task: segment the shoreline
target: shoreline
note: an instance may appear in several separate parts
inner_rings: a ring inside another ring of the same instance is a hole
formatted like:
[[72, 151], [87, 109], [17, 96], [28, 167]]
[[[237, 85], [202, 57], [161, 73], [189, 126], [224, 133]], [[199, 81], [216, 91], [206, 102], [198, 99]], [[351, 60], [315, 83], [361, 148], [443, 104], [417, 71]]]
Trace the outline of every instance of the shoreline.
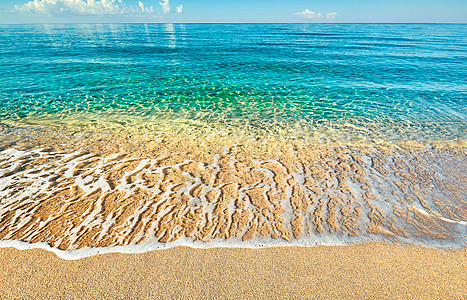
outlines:
[[204, 298], [310, 298], [327, 299], [336, 297], [349, 298], [432, 298], [461, 299], [466, 297], [467, 249], [453, 251], [414, 246], [404, 246], [373, 242], [363, 244], [344, 246], [276, 247], [257, 249], [233, 248], [220, 248], [200, 249], [185, 247], [177, 247], [138, 254], [103, 254], [76, 260], [63, 260], [48, 251], [38, 249], [21, 251], [11, 248], [0, 248], [0, 293], [6, 298], [83, 298], [130, 298], [149, 299], [170, 297], [199, 299]]
[[31, 250], [44, 250], [63, 260], [79, 260], [91, 257], [103, 255], [121, 254], [126, 255], [144, 254], [149, 252], [169, 250], [175, 248], [186, 248], [203, 250], [218, 249], [238, 249], [253, 250], [273, 248], [299, 248], [322, 247], [345, 247], [360, 246], [366, 244], [382, 244], [391, 246], [414, 247], [420, 247], [434, 250], [451, 251], [467, 251], [467, 244], [459, 245], [452, 247], [448, 245], [442, 245], [442, 241], [435, 245], [427, 245], [411, 243], [395, 243], [376, 236], [369, 238], [358, 237], [358, 240], [349, 240], [340, 238], [336, 236], [328, 236], [327, 241], [317, 240], [294, 239], [289, 241], [285, 240], [263, 241], [259, 240], [247, 241], [232, 238], [207, 242], [197, 241], [190, 241], [185, 238], [172, 242], [163, 243], [157, 242], [145, 242], [138, 244], [119, 245], [103, 247], [93, 246], [92, 245], [72, 250], [65, 250], [54, 247], [45, 242], [30, 243], [18, 240], [0, 240], [0, 249], [12, 248], [21, 252]]

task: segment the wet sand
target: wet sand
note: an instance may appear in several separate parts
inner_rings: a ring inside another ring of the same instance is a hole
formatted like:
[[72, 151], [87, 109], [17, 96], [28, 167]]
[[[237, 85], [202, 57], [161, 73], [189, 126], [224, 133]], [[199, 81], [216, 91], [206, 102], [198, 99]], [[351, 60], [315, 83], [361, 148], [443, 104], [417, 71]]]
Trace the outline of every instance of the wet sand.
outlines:
[[21, 251], [11, 248], [0, 248], [0, 296], [5, 299], [64, 298], [93, 299], [122, 299], [189, 298], [201, 299], [216, 298], [299, 298], [303, 299], [320, 298], [324, 299], [349, 298], [372, 299], [376, 298], [393, 299], [467, 299], [467, 250], [450, 251], [416, 246], [406, 246], [378, 243], [369, 243], [349, 246], [281, 247], [259, 249], [225, 248], [198, 249], [180, 247], [137, 254], [106, 254], [75, 260], [63, 260], [44, 250], [29, 250]]

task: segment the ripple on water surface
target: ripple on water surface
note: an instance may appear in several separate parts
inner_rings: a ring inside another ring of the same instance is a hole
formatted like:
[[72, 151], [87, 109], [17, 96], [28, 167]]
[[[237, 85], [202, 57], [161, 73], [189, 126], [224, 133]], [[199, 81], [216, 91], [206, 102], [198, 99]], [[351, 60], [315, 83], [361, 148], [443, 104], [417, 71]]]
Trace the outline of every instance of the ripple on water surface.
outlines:
[[0, 123], [5, 124], [41, 124], [105, 128], [139, 128], [148, 131], [157, 130], [160, 122], [176, 122], [182, 126], [215, 127], [246, 135], [270, 126], [290, 128], [304, 126], [313, 131], [316, 124], [329, 124], [331, 130], [335, 124], [347, 123], [353, 125], [379, 123], [383, 120], [386, 126], [372, 128], [362, 136], [385, 135], [393, 139], [415, 132], [411, 138], [463, 138], [466, 127], [465, 85], [466, 71], [463, 63], [466, 58], [465, 25], [295, 24], [216, 24], [83, 24], [75, 25], [1, 25], [0, 30], [0, 72], [4, 75], [0, 85]]

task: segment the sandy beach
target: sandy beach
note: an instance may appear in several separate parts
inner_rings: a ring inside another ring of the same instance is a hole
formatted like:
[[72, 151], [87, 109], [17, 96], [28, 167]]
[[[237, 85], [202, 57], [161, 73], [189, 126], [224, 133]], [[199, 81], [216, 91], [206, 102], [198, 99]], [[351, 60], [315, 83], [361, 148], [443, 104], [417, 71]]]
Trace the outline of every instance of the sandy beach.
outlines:
[[0, 293], [2, 299], [72, 299], [144, 299], [167, 298], [200, 299], [219, 298], [326, 299], [351, 298], [368, 299], [467, 299], [467, 250], [450, 251], [414, 246], [405, 246], [377, 243], [369, 243], [350, 246], [282, 247], [258, 249], [226, 248], [197, 249], [180, 247], [137, 254], [106, 254], [75, 260], [63, 260], [44, 250], [29, 250], [21, 251], [11, 248], [0, 249]]

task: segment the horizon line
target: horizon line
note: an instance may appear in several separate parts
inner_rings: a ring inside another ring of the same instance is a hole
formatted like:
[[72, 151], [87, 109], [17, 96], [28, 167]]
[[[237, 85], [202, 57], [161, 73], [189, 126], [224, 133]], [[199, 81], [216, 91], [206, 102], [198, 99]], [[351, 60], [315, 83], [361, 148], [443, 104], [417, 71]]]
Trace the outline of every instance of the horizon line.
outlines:
[[0, 25], [34, 25], [57, 24], [309, 24], [372, 24], [441, 24], [447, 24], [466, 25], [467, 22], [31, 22], [29, 23], [0, 23]]

